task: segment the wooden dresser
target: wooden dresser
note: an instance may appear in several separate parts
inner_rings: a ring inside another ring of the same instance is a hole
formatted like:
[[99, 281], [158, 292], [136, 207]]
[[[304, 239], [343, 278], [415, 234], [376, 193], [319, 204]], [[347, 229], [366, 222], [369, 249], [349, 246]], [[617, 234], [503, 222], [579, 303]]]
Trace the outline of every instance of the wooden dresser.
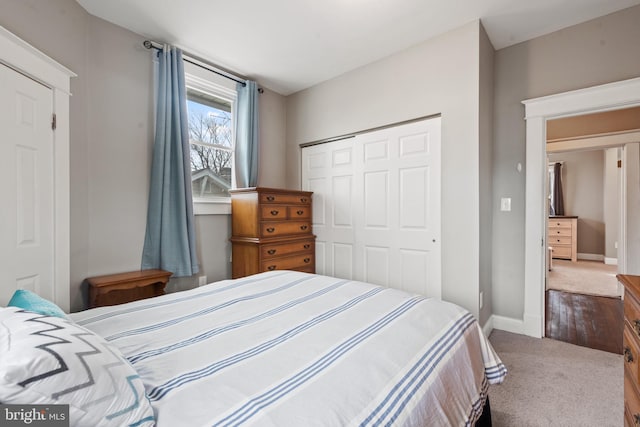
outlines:
[[315, 237], [312, 233], [312, 192], [297, 191], [259, 187], [231, 190], [232, 222], [232, 277], [236, 278], [271, 270], [294, 270], [315, 273]]
[[552, 250], [552, 258], [569, 259], [575, 263], [577, 260], [577, 221], [578, 217], [572, 216], [555, 216], [549, 217], [548, 226], [548, 243]]
[[625, 290], [624, 307], [623, 355], [624, 361], [624, 414], [625, 426], [636, 426], [640, 425], [640, 375], [639, 367], [640, 361], [640, 276], [622, 275], [618, 274], [618, 279], [624, 286]]

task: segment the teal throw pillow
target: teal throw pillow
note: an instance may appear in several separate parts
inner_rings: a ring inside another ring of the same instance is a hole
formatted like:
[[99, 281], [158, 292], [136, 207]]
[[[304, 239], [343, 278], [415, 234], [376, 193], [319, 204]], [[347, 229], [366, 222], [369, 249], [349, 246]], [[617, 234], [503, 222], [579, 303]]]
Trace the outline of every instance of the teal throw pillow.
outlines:
[[64, 311], [54, 303], [41, 297], [35, 293], [28, 290], [19, 289], [15, 291], [7, 306], [11, 306], [21, 308], [28, 311], [44, 315], [53, 316], [63, 318], [67, 318], [67, 317]]

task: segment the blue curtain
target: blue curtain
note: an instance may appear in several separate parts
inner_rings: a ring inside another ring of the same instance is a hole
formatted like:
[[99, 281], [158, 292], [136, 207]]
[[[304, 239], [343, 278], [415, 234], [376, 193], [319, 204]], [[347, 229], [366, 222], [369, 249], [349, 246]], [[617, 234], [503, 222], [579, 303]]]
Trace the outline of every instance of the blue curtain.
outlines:
[[190, 153], [186, 93], [182, 54], [178, 48], [166, 46], [158, 52], [156, 98], [156, 123], [147, 218], [147, 225], [142, 260], [142, 269], [161, 269], [173, 272], [175, 276], [191, 276], [199, 271], [195, 246], [195, 238], [191, 186]]
[[238, 83], [237, 88], [237, 99], [235, 105], [235, 133], [236, 137], [235, 152], [235, 164], [236, 188], [254, 187], [257, 185], [258, 171], [258, 88], [256, 82], [247, 80], [245, 85]]

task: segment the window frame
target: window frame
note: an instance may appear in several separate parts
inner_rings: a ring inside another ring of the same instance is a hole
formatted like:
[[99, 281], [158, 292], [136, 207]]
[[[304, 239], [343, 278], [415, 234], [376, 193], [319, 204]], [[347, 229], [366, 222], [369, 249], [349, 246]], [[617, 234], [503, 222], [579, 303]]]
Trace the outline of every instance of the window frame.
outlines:
[[[231, 107], [232, 133], [232, 137], [231, 176], [232, 180], [231, 185], [232, 189], [236, 187], [235, 176], [235, 119], [234, 114], [237, 95], [234, 84], [230, 84], [228, 80], [196, 67], [189, 63], [185, 63], [185, 87], [189, 90], [218, 98], [230, 103]], [[193, 205], [194, 215], [202, 215], [231, 214], [231, 199], [226, 197], [206, 198], [208, 199], [193, 197]]]

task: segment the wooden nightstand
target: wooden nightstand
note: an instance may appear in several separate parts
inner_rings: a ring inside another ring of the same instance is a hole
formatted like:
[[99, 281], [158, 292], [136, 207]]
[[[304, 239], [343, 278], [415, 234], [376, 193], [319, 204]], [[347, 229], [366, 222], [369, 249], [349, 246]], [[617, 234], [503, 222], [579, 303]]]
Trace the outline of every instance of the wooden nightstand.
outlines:
[[85, 279], [89, 286], [89, 308], [120, 304], [156, 296], [163, 295], [165, 287], [173, 273], [167, 271], [155, 269], [156, 270], [145, 270], [93, 277]]

